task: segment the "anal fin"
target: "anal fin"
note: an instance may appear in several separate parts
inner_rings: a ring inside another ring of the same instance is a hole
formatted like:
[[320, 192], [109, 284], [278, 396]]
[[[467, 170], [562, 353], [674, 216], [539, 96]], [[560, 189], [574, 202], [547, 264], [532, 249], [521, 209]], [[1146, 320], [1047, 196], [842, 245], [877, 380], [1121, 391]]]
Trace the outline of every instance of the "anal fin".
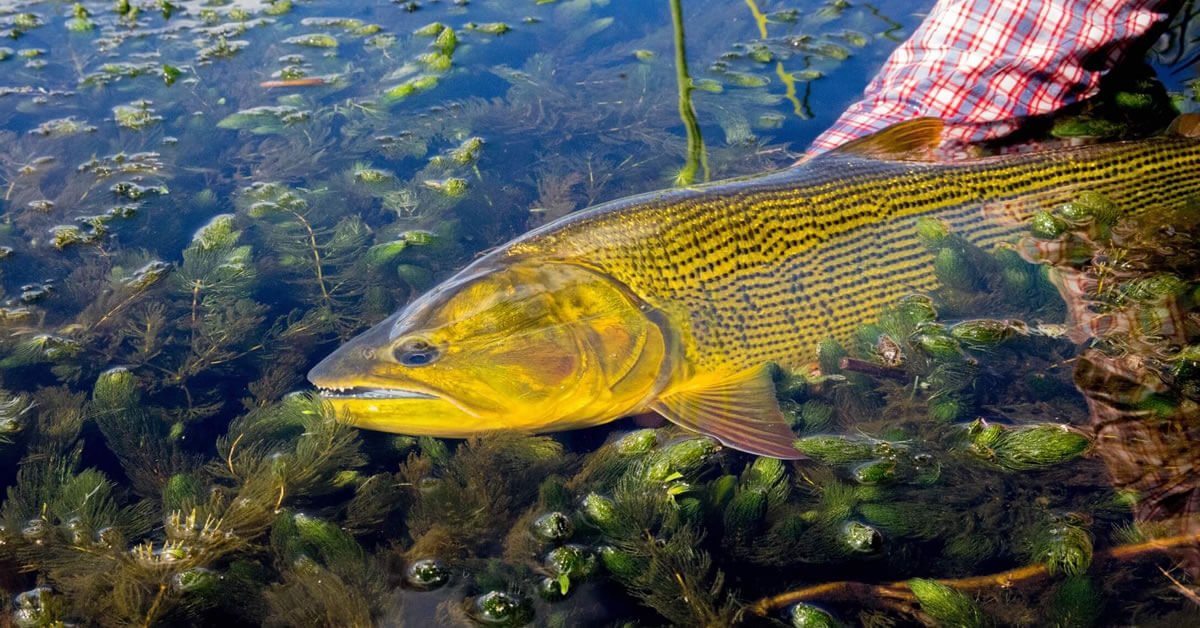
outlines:
[[711, 437], [731, 448], [757, 455], [783, 459], [800, 459], [805, 457], [793, 447], [796, 437], [789, 427], [779, 407], [769, 368], [762, 366], [729, 376], [701, 376], [679, 388], [671, 390], [651, 404], [651, 408], [675, 424]]

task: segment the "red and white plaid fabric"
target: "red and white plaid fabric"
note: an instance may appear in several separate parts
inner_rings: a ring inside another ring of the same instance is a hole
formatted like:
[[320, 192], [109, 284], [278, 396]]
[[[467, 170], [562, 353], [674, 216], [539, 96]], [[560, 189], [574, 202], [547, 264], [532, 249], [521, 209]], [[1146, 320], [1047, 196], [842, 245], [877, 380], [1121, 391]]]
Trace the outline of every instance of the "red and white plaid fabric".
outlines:
[[864, 98], [847, 109], [837, 122], [813, 142], [808, 153], [816, 154], [902, 121], [918, 117], [939, 117], [947, 124], [943, 144], [973, 142], [1000, 136], [1015, 129], [1015, 118], [1046, 113], [1095, 94], [1101, 75], [1112, 67], [1132, 41], [1144, 34], [1156, 23], [1169, 17], [1168, 0], [940, 0], [910, 38], [894, 52], [866, 89]]

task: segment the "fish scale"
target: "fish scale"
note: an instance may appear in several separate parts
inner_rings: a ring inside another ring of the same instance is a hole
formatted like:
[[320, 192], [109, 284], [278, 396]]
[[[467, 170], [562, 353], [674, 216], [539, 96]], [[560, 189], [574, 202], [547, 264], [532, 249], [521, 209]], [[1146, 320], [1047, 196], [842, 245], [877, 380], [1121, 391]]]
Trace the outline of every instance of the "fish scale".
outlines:
[[1177, 207], [1200, 191], [1200, 146], [1191, 138], [1166, 137], [1140, 141], [987, 158], [951, 164], [888, 161], [835, 153], [780, 173], [686, 190], [644, 195], [599, 206], [522, 237], [495, 254], [503, 256], [535, 256], [587, 264], [612, 276], [645, 302], [667, 314], [684, 334], [684, 350], [696, 369], [734, 371], [770, 361], [796, 369], [812, 360], [823, 338], [848, 339], [855, 328], [874, 319], [883, 308], [906, 294], [936, 289], [932, 253], [920, 242], [915, 223], [921, 217], [940, 219], [969, 241], [989, 248], [1025, 230], [1023, 222], [1035, 211], [1066, 202], [1087, 189], [1108, 196], [1127, 211]]

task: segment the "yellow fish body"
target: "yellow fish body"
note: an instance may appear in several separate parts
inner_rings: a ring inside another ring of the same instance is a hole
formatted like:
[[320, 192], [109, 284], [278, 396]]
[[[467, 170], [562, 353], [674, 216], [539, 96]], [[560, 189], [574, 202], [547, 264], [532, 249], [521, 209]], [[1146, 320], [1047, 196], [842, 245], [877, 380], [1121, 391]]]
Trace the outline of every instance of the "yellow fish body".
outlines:
[[800, 458], [777, 403], [768, 364], [798, 369], [815, 359], [818, 342], [829, 337], [842, 340], [901, 296], [936, 289], [932, 254], [918, 239], [917, 220], [930, 216], [977, 245], [991, 246], [1025, 229], [1022, 219], [1090, 190], [1108, 196], [1126, 209], [1179, 207], [1200, 191], [1200, 140], [1178, 136], [945, 163], [915, 160], [913, 156], [936, 143], [942, 126], [934, 119], [905, 122], [793, 168], [762, 176], [630, 197], [567, 216], [503, 245], [324, 359], [308, 376], [343, 419], [360, 427], [416, 435], [459, 437], [496, 430], [555, 431], [596, 425], [652, 409], [673, 422], [743, 451], [782, 458]]

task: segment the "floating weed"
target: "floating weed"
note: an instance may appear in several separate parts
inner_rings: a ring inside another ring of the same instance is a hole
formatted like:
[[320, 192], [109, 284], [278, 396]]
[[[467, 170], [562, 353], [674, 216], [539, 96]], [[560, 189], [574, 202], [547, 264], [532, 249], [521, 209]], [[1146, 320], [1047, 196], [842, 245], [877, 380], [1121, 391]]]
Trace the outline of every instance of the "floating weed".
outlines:
[[56, 119], [47, 121], [40, 124], [29, 132], [32, 134], [44, 137], [62, 137], [69, 136], [81, 133], [89, 133], [97, 131], [96, 127], [85, 123], [77, 119], [73, 116]]
[[94, 232], [89, 232], [78, 226], [74, 225], [59, 225], [50, 229], [50, 243], [55, 249], [62, 250], [72, 247], [76, 245], [94, 243], [100, 235]]
[[18, 13], [10, 17], [9, 20], [13, 26], [24, 31], [32, 30], [44, 24], [42, 18], [36, 14], [27, 12], [25, 13]]
[[432, 45], [437, 51], [448, 58], [455, 52], [458, 42], [456, 32], [451, 28], [446, 27], [440, 30], [436, 35]]
[[315, 48], [322, 48], [329, 49], [338, 47], [338, 41], [333, 36], [322, 33], [310, 33], [312, 34], [297, 35], [283, 40], [283, 43], [292, 45]]
[[415, 30], [413, 34], [418, 36], [427, 37], [437, 37], [442, 32], [448, 28], [446, 25], [439, 22], [432, 22]]
[[462, 142], [459, 146], [450, 151], [449, 156], [451, 161], [455, 164], [461, 166], [474, 165], [478, 160], [485, 141], [481, 138], [477, 137], [469, 137]]
[[801, 70], [792, 73], [791, 75], [794, 80], [802, 82], [808, 82], [815, 81], [824, 77], [825, 73], [819, 70]]
[[123, 174], [128, 175], [157, 174], [164, 168], [160, 153], [154, 152], [143, 152], [128, 154], [122, 152], [102, 157], [94, 157], [79, 165], [76, 170], [81, 173], [87, 173], [101, 179]]
[[[369, 24], [355, 18], [323, 18], [309, 17], [301, 20], [300, 25], [305, 27], [318, 28], [340, 29], [356, 36], [365, 36], [377, 34], [383, 28], [376, 24]], [[288, 43], [295, 43], [288, 40], [284, 41]], [[331, 47], [329, 46], [316, 46], [320, 47]]]
[[121, 181], [111, 185], [109, 191], [116, 197], [133, 201], [137, 201], [149, 196], [164, 196], [170, 193], [168, 188], [162, 185], [156, 186], [145, 186], [133, 181]]
[[291, 0], [269, 0], [267, 6], [264, 10], [264, 14], [272, 16], [280, 16], [285, 15], [291, 11], [293, 7], [293, 4]]
[[766, 87], [770, 82], [768, 78], [747, 73], [728, 71], [721, 74], [727, 84], [737, 87], [744, 88], [759, 88]]
[[217, 38], [214, 43], [197, 51], [196, 56], [196, 61], [201, 64], [207, 63], [217, 59], [232, 57], [250, 45], [247, 40], [230, 40], [223, 36]]
[[72, 7], [72, 17], [67, 20], [66, 25], [68, 31], [79, 33], [92, 31], [95, 27], [94, 21], [90, 19], [91, 14], [85, 6], [81, 3], [75, 3]]
[[692, 84], [693, 88], [706, 92], [716, 94], [721, 94], [724, 90], [723, 85], [718, 81], [711, 79], [692, 79]]
[[415, 77], [396, 86], [385, 90], [383, 94], [383, 98], [386, 103], [394, 103], [405, 99], [413, 95], [427, 91], [437, 86], [439, 79], [434, 75], [424, 75]]
[[351, 169], [351, 176], [355, 182], [363, 184], [377, 184], [384, 183], [392, 179], [391, 175], [386, 171], [373, 167], [369, 164], [364, 162], [356, 162]]
[[139, 100], [127, 105], [119, 105], [113, 108], [114, 119], [118, 126], [134, 130], [142, 130], [163, 120], [162, 116], [156, 115], [154, 110], [151, 106], [153, 102], [146, 100]]
[[503, 22], [493, 22], [480, 24], [469, 22], [464, 25], [464, 29], [492, 35], [502, 35], [507, 33], [512, 30], [511, 26]]
[[438, 191], [447, 196], [453, 198], [461, 197], [467, 192], [469, 185], [465, 179], [456, 177], [439, 180], [427, 180], [423, 182], [426, 187]]
[[275, 134], [282, 132], [286, 127], [306, 122], [310, 119], [310, 113], [293, 106], [282, 105], [278, 106], [260, 106], [247, 109], [228, 115], [217, 123], [217, 127], [225, 129], [246, 130], [258, 135]]

